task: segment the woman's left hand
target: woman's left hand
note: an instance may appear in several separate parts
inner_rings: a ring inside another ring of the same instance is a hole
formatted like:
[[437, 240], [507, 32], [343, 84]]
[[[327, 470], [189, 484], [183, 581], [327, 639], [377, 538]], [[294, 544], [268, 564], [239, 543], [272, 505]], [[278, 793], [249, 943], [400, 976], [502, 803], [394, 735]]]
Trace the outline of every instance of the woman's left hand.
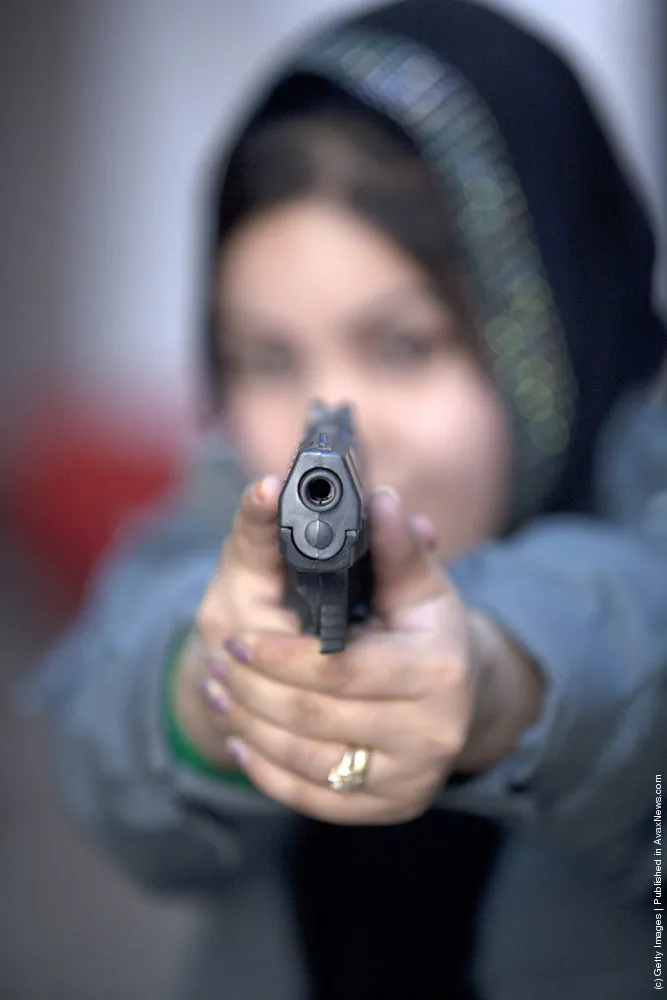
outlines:
[[[408, 821], [420, 815], [431, 805], [464, 748], [474, 713], [474, 681], [468, 612], [429, 548], [405, 515], [397, 498], [385, 489], [373, 496], [371, 519], [377, 627], [359, 629], [342, 653], [321, 655], [317, 637], [259, 634], [233, 637], [223, 683], [229, 697], [229, 725], [235, 736], [228, 747], [255, 786], [268, 796], [305, 815], [333, 823], [378, 824]], [[349, 794], [333, 791], [326, 778], [348, 749], [369, 748], [371, 755], [363, 787]]]

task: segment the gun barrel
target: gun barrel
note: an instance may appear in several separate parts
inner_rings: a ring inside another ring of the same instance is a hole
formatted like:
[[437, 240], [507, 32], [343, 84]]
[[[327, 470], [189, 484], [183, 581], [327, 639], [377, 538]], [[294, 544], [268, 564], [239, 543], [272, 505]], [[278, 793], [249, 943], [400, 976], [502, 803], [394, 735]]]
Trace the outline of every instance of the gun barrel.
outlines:
[[315, 468], [310, 470], [301, 477], [298, 486], [298, 493], [303, 504], [311, 510], [318, 513], [330, 510], [339, 502], [342, 492], [342, 485], [339, 478], [331, 470], [324, 468]]

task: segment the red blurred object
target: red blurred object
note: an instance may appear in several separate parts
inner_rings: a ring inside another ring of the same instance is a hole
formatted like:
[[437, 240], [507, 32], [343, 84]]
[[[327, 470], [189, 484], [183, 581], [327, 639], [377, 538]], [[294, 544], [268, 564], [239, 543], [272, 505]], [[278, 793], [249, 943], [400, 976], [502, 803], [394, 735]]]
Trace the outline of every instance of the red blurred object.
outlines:
[[119, 525], [134, 510], [157, 500], [175, 483], [181, 463], [181, 452], [177, 436], [161, 433], [159, 441], [142, 426], [128, 426], [80, 405], [64, 405], [61, 400], [42, 409], [13, 434], [12, 454], [4, 509], [11, 525], [63, 593], [58, 595], [67, 601], [79, 599], [92, 569], [112, 539]]

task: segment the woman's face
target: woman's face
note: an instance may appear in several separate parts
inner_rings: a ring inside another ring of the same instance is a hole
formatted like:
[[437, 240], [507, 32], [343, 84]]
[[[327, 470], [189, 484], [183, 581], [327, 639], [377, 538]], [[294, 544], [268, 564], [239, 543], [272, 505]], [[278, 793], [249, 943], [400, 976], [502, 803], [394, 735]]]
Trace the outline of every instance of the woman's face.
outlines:
[[505, 412], [496, 390], [457, 341], [454, 318], [430, 289], [423, 271], [401, 249], [357, 216], [315, 199], [276, 208], [238, 228], [225, 246], [220, 261], [216, 294], [221, 333], [232, 371], [225, 413], [227, 430], [249, 477], [275, 472], [285, 476], [304, 430], [308, 403], [317, 398], [331, 405], [351, 402], [366, 462], [367, 487], [390, 484], [398, 490], [409, 514], [428, 514], [440, 532], [442, 557], [451, 559], [500, 529], [506, 508], [510, 437]]

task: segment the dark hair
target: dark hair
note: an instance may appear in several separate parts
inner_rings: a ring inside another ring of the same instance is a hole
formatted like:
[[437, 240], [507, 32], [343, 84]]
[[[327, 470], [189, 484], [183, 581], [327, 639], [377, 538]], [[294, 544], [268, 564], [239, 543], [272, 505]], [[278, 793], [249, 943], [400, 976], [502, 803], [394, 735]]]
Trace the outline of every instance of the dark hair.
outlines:
[[[396, 134], [390, 125], [372, 113], [325, 111], [308, 114], [281, 116], [260, 122], [243, 137], [218, 180], [214, 238], [216, 262], [222, 245], [239, 225], [266, 211], [307, 196], [318, 196], [345, 206], [374, 225], [422, 265], [436, 289], [456, 315], [464, 344], [477, 353], [479, 347], [467, 294], [443, 194], [437, 179], [405, 136]], [[210, 317], [206, 364], [214, 392], [219, 396], [225, 377], [224, 355], [214, 315]]]

